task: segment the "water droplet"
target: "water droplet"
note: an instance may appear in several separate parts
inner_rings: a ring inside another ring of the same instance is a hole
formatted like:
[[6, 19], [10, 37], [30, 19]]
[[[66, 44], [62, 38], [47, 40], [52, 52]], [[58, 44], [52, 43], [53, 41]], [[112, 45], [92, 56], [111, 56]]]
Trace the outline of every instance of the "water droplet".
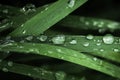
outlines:
[[112, 44], [114, 41], [114, 37], [110, 34], [108, 34], [103, 37], [103, 42], [106, 44]]
[[56, 72], [55, 74], [56, 80], [64, 80], [66, 75], [64, 72], [58, 71], [60, 72]]
[[77, 44], [77, 40], [73, 40], [68, 43], [72, 44]]
[[90, 40], [94, 38], [94, 36], [89, 34], [89, 35], [86, 36], [86, 38]]
[[97, 58], [95, 57], [92, 59], [95, 61], [97, 61]]
[[13, 62], [11, 61], [9, 61], [8, 64], [8, 66], [11, 66], [9, 67], [13, 66]]
[[2, 62], [2, 59], [0, 59], [0, 62]]
[[6, 39], [6, 40], [10, 40], [11, 38], [11, 36], [7, 36]]
[[21, 40], [20, 43], [24, 43], [25, 41], [26, 40]]
[[64, 44], [65, 40], [65, 36], [63, 35], [58, 35], [52, 38], [52, 42], [55, 44]]
[[61, 53], [63, 51], [60, 49], [56, 49], [57, 51]]
[[112, 50], [115, 52], [119, 52], [119, 49], [116, 48]]
[[105, 49], [100, 49], [101, 52], [105, 51], [103, 50]]
[[82, 45], [86, 47], [89, 46], [89, 42], [86, 42]]
[[54, 53], [52, 51], [48, 51], [49, 54]]
[[31, 41], [33, 38], [33, 36], [30, 36], [26, 37], [26, 40]]
[[24, 35], [26, 32], [26, 30], [24, 30], [23, 33]]
[[32, 4], [28, 4], [21, 9], [19, 10], [25, 14], [32, 13], [30, 12], [35, 12], [36, 10], [36, 9], [35, 5]]
[[72, 6], [73, 8], [75, 4], [75, 0], [69, 0], [68, 3], [68, 7], [72, 8]]
[[115, 29], [117, 25], [118, 26], [120, 24], [117, 23], [111, 23], [106, 26], [110, 29]]
[[46, 7], [45, 10], [48, 10], [48, 7]]
[[87, 21], [86, 20], [85, 25], [88, 25], [91, 24]]
[[46, 41], [47, 40], [47, 36], [45, 35], [41, 35], [41, 36], [36, 38], [41, 41]]
[[2, 71], [7, 72], [8, 72], [8, 69], [4, 67], [3, 69], [2, 67]]
[[4, 9], [2, 12], [6, 14], [8, 13], [8, 9]]
[[31, 73], [26, 74], [29, 76], [31, 76]]
[[98, 46], [99, 46], [102, 44], [100, 43], [95, 44]]

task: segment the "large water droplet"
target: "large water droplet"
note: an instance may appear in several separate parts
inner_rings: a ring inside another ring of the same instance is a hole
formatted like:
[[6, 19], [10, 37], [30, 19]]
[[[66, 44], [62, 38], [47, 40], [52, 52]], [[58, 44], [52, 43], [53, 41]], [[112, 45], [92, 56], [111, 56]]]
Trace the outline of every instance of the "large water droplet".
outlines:
[[68, 7], [72, 8], [72, 6], [73, 8], [75, 4], [75, 0], [69, 0], [68, 3]]
[[114, 37], [110, 34], [108, 34], [103, 37], [103, 42], [106, 44], [112, 44], [114, 41]]
[[65, 40], [65, 36], [63, 35], [58, 35], [52, 38], [52, 42], [55, 44], [64, 44]]

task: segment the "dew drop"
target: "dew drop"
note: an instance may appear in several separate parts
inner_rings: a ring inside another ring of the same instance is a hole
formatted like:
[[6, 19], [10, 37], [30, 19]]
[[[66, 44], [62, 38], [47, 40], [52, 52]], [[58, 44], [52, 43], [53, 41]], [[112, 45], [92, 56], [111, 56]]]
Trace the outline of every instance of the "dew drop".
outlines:
[[55, 73], [56, 80], [64, 80], [66, 75], [64, 72], [59, 71]]
[[8, 72], [8, 70], [5, 66], [3, 69], [2, 67], [2, 71], [7, 72]]
[[105, 51], [103, 50], [105, 49], [100, 49], [101, 52]]
[[57, 51], [61, 53], [63, 51], [60, 49], [56, 49]]
[[95, 57], [92, 59], [95, 61], [97, 61], [97, 58]]
[[100, 43], [95, 44], [98, 46], [99, 46], [102, 44]]
[[9, 67], [13, 66], [13, 62], [11, 61], [9, 61], [8, 64], [8, 66], [11, 66]]
[[65, 36], [63, 35], [58, 35], [52, 38], [52, 42], [55, 44], [64, 44], [65, 40]]
[[31, 41], [33, 38], [33, 36], [30, 36], [26, 37], [26, 40]]
[[77, 44], [77, 40], [73, 40], [68, 43], [75, 45], [73, 44]]
[[115, 52], [119, 52], [119, 49], [116, 48], [112, 50]]
[[2, 12], [6, 14], [8, 13], [8, 9], [4, 9]]
[[2, 59], [0, 59], [0, 62], [2, 62]]
[[47, 40], [47, 36], [45, 35], [41, 35], [41, 36], [36, 38], [41, 41], [46, 41]]
[[29, 76], [31, 76], [31, 73], [26, 74]]
[[114, 37], [110, 34], [108, 34], [103, 37], [103, 42], [106, 44], [112, 44], [114, 41]]
[[36, 9], [35, 5], [31, 4], [27, 4], [27, 5], [20, 9], [20, 11], [24, 13], [25, 14], [32, 13], [30, 12], [35, 12], [36, 10]]
[[26, 30], [25, 30], [21, 33], [25, 34], [26, 32]]
[[90, 40], [94, 38], [94, 36], [89, 34], [89, 35], [86, 36], [86, 38]]
[[75, 0], [69, 0], [68, 3], [68, 7], [72, 8], [72, 6], [73, 8], [75, 4]]
[[86, 47], [89, 46], [89, 42], [86, 42], [82, 45]]

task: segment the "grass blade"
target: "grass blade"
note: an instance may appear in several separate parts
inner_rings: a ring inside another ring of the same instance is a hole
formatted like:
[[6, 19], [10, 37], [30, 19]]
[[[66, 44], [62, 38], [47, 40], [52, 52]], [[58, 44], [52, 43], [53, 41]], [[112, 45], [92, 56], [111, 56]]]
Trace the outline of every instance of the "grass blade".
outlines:
[[51, 26], [53, 25], [63, 18], [69, 14], [74, 10], [76, 9], [84, 3], [87, 1], [85, 0], [76, 0], [74, 5], [71, 7], [69, 7], [69, 4], [67, 0], [61, 1], [63, 0], [60, 0], [54, 3], [48, 7], [41, 13], [41, 12], [36, 15], [27, 21], [26, 21], [22, 27], [20, 26], [15, 30], [11, 33], [9, 34], [12, 36], [17, 36], [32, 35], [39, 35], [39, 34], [44, 32], [46, 30]]
[[58, 25], [62, 25], [62, 26], [74, 28], [78, 29], [93, 30], [105, 30], [103, 31], [107, 30], [109, 31], [118, 30], [119, 29], [120, 31], [120, 26], [119, 28], [120, 24], [120, 23], [114, 21], [103, 19], [88, 17], [84, 17], [72, 15], [71, 15], [69, 16], [68, 16], [59, 22]]
[[29, 54], [27, 53], [32, 53], [36, 54], [43, 55], [51, 57], [60, 59], [74, 63], [84, 66], [85, 66], [92, 69], [102, 72], [114, 77], [119, 78], [120, 78], [119, 73], [120, 75], [120, 68], [117, 66], [104, 61], [96, 58], [96, 57], [89, 56], [78, 52], [73, 50], [61, 47], [55, 46], [44, 44], [27, 43], [26, 43], [11, 43], [7, 45], [0, 45], [0, 51], [10, 51], [19, 52], [23, 52]]

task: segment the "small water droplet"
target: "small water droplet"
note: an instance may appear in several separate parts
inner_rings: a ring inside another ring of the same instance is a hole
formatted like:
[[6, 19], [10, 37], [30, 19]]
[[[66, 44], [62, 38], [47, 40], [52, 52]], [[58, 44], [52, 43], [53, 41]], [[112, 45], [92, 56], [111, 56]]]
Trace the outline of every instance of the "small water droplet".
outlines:
[[2, 67], [2, 71], [7, 72], [8, 72], [8, 70], [5, 66], [3, 69]]
[[26, 40], [31, 41], [33, 38], [33, 36], [30, 36], [26, 37]]
[[100, 49], [101, 52], [105, 51], [103, 50], [105, 49]]
[[26, 30], [25, 30], [21, 33], [25, 34], [26, 32]]
[[83, 42], [83, 46], [87, 47], [88, 45], [89, 47], [89, 42], [85, 42], [84, 44]]
[[65, 40], [65, 36], [63, 35], [58, 35], [52, 38], [52, 42], [55, 44], [64, 44]]
[[0, 59], [0, 62], [2, 62], [2, 59]]
[[99, 46], [102, 44], [100, 43], [95, 44], [98, 46]]
[[50, 52], [50, 54], [54, 52], [50, 51], [48, 51], [49, 54]]
[[72, 8], [72, 6], [73, 8], [75, 4], [75, 0], [69, 0], [68, 3], [68, 7]]
[[41, 35], [41, 36], [36, 38], [41, 41], [46, 41], [47, 40], [47, 36], [45, 35]]
[[89, 34], [89, 35], [86, 36], [86, 38], [90, 40], [94, 38], [94, 36]]
[[115, 52], [119, 52], [119, 49], [116, 48], [112, 50]]
[[31, 76], [31, 73], [26, 74], [29, 76]]
[[103, 42], [106, 44], [112, 44], [114, 41], [114, 37], [110, 34], [108, 34], [103, 37]]
[[86, 20], [85, 25], [88, 25], [91, 24], [87, 21]]
[[56, 80], [64, 80], [66, 75], [64, 72], [59, 71], [55, 73]]
[[61, 53], [63, 51], [60, 49], [56, 49], [57, 51]]
[[73, 40], [68, 43], [75, 45], [73, 44], [77, 44], [77, 40]]
[[9, 67], [13, 66], [13, 62], [11, 61], [9, 61], [8, 64], [8, 66], [11, 66]]
[[95, 61], [97, 61], [97, 58], [95, 57], [92, 59]]
[[20, 9], [20, 11], [24, 13], [25, 14], [32, 13], [30, 12], [35, 12], [36, 10], [36, 9], [35, 5], [31, 4], [27, 4], [27, 5]]
[[8, 13], [8, 9], [4, 9], [2, 12], [6, 14]]

